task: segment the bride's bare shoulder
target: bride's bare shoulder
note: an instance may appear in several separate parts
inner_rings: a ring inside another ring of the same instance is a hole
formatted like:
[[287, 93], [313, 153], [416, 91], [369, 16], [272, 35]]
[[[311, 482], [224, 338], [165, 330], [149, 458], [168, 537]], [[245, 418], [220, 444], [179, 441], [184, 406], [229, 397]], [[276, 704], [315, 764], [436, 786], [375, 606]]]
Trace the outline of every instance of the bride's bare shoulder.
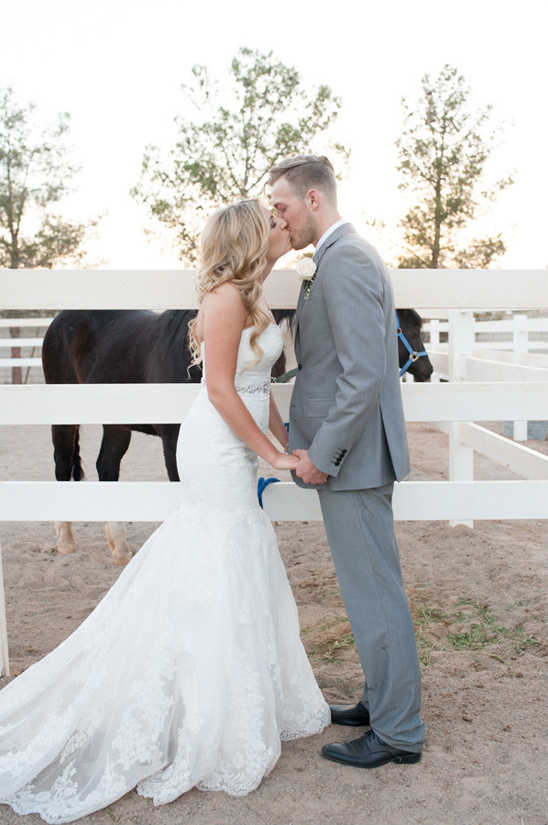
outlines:
[[224, 282], [206, 294], [203, 299], [202, 304], [223, 304], [237, 306], [243, 305], [243, 300], [241, 291], [230, 282]]
[[230, 283], [224, 283], [204, 296], [201, 307], [200, 312], [203, 319], [215, 324], [221, 323], [230, 325], [240, 329], [244, 326], [248, 313], [240, 291]]

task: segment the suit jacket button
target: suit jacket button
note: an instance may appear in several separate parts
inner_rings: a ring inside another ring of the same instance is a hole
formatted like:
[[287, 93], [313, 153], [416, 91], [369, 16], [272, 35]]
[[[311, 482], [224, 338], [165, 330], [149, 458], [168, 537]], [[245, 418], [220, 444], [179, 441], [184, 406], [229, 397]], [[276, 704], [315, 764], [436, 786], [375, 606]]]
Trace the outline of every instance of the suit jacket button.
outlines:
[[302, 370], [302, 364], [299, 363], [298, 366], [298, 370]]

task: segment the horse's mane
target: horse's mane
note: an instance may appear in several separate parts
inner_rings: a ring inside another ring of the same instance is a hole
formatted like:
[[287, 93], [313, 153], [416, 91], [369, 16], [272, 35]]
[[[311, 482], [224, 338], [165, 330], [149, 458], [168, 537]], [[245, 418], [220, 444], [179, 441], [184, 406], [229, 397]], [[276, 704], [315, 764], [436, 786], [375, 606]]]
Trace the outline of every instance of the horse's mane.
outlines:
[[423, 322], [421, 317], [417, 311], [410, 308], [406, 309], [398, 309], [399, 315], [406, 314], [411, 323], [415, 323], [421, 330], [422, 328]]
[[158, 317], [158, 326], [166, 332], [166, 338], [171, 346], [180, 337], [186, 338], [188, 331], [188, 322], [196, 316], [198, 310], [184, 309], [178, 310], [167, 310]]

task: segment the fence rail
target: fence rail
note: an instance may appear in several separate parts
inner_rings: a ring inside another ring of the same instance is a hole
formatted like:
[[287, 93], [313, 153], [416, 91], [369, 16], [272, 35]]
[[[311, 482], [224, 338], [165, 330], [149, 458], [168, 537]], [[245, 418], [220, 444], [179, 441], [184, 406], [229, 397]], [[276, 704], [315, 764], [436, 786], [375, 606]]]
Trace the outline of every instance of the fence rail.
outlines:
[[[64, 308], [79, 309], [165, 309], [197, 306], [194, 285], [195, 271], [147, 270], [125, 271], [103, 270], [0, 270], [0, 309], [21, 311], [28, 309], [57, 310]], [[545, 309], [548, 305], [548, 273], [537, 270], [396, 270], [391, 272], [397, 307], [422, 308], [423, 312], [439, 307], [479, 310], [528, 310]], [[279, 308], [295, 307], [300, 282], [293, 270], [278, 270], [270, 275], [265, 285], [265, 292], [272, 306]]]
[[[177, 423], [182, 421], [198, 392], [198, 384], [148, 384], [144, 394], [142, 384], [52, 385], [8, 385], [0, 387], [0, 425], [63, 424], [124, 424], [130, 420], [134, 423]], [[406, 383], [401, 386], [406, 421], [495, 421], [509, 415], [514, 418], [527, 416], [537, 418], [545, 417], [548, 407], [548, 383], [536, 381], [480, 383], [466, 382], [435, 384]], [[274, 384], [272, 389], [283, 416], [287, 417], [292, 389], [291, 384]]]
[[[34, 499], [33, 516], [36, 521], [162, 521], [173, 511], [179, 500], [179, 483], [161, 482], [118, 482], [114, 485], [97, 482], [72, 483], [67, 482], [3, 482], [0, 515], [3, 520], [28, 521], [28, 495]], [[431, 520], [435, 510], [437, 520], [459, 521], [469, 519], [479, 520], [538, 519], [543, 512], [547, 518], [548, 481], [484, 481], [460, 482], [408, 481], [394, 486], [394, 513], [396, 520]], [[313, 492], [299, 488], [291, 482], [280, 482], [268, 486], [263, 493], [264, 508], [271, 519], [277, 521], [317, 521], [322, 519], [318, 496]], [[95, 507], [90, 508], [90, 498], [95, 499]]]

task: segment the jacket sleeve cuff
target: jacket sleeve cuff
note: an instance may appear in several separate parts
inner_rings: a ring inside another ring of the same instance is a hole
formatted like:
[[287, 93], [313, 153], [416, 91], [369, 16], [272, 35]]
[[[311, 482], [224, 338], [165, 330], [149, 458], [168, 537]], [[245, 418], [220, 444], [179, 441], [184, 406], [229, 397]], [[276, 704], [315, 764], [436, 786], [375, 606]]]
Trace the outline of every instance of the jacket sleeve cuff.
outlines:
[[346, 448], [335, 448], [329, 456], [320, 456], [316, 457], [316, 453], [313, 444], [308, 451], [309, 459], [316, 468], [330, 476], [337, 477], [343, 464], [348, 452]]

